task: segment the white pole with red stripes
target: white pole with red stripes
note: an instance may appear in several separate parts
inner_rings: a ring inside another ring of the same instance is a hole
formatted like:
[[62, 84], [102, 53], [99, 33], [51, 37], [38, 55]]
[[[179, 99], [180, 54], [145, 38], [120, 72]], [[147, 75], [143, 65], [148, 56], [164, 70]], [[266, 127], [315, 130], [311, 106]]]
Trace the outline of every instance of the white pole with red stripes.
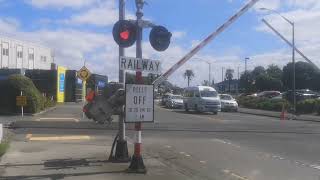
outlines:
[[165, 80], [178, 69], [189, 60], [197, 53], [208, 44], [213, 40], [221, 33], [224, 31], [241, 16], [246, 12], [260, 0], [251, 0], [242, 8], [234, 15], [230, 18], [222, 25], [215, 31], [211, 34], [198, 45], [194, 48], [179, 61], [174, 65], [166, 72], [153, 82], [154, 85], [157, 86], [162, 82]]

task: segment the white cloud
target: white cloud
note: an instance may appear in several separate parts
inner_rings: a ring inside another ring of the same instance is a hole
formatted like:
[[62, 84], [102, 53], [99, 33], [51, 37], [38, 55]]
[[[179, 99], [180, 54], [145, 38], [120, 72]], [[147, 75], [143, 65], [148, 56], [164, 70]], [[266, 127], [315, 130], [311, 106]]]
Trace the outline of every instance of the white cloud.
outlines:
[[254, 9], [259, 10], [259, 8], [265, 8], [277, 10], [280, 6], [281, 4], [280, 0], [260, 0], [254, 7]]
[[186, 36], [188, 34], [184, 31], [173, 31], [172, 34], [172, 38], [179, 39], [180, 39]]
[[40, 8], [66, 8], [64, 7], [73, 8], [81, 8], [92, 4], [98, 1], [99, 0], [26, 0], [27, 3], [30, 4], [35, 7]]
[[[113, 0], [110, 0], [98, 3], [94, 6], [85, 11], [81, 12], [77, 14], [74, 14], [68, 19], [62, 21], [66, 24], [85, 25], [105, 26], [108, 26], [114, 24], [118, 19], [118, 11], [116, 2]], [[134, 15], [132, 14], [127, 12], [126, 17], [126, 19], [135, 19]]]

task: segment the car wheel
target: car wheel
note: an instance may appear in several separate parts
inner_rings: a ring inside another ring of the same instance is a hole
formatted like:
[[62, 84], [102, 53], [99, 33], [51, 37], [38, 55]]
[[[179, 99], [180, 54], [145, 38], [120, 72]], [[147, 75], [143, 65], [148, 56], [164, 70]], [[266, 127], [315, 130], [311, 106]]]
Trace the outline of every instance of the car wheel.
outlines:
[[217, 115], [219, 113], [217, 112], [213, 112], [214, 115]]
[[195, 108], [194, 108], [197, 113], [200, 113], [200, 110], [199, 110], [197, 105], [195, 105]]

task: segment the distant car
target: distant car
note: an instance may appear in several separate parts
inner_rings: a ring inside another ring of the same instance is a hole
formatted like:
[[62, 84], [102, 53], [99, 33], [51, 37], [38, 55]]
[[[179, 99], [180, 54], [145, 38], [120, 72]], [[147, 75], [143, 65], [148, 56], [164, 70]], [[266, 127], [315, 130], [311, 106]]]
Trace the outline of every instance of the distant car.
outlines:
[[180, 95], [170, 95], [172, 96], [168, 96], [168, 98], [166, 102], [166, 107], [169, 108], [177, 108], [179, 109], [184, 107], [183, 104], [184, 106], [183, 101], [183, 97]]
[[282, 100], [284, 95], [284, 94], [281, 93], [280, 95], [270, 98], [273, 100]]
[[[320, 97], [320, 94], [311, 90], [307, 89], [299, 89], [297, 90], [296, 91], [296, 100], [298, 101], [302, 101], [308, 99], [316, 99]], [[293, 92], [292, 90], [288, 90], [287, 93], [286, 91], [284, 97], [291, 102], [293, 102]]]
[[162, 106], [165, 106], [167, 101], [169, 97], [170, 96], [174, 95], [170, 93], [166, 93], [166, 94], [162, 96], [161, 103]]
[[236, 100], [230, 95], [226, 94], [220, 94], [219, 97], [220, 95], [221, 107], [221, 111], [233, 111], [237, 112], [238, 110], [238, 104]]
[[186, 112], [190, 110], [194, 110], [197, 112], [213, 112], [213, 114], [219, 114], [217, 113], [221, 111], [221, 104], [220, 99], [217, 92], [214, 88], [206, 86], [197, 86], [193, 87], [189, 87], [185, 89], [184, 94], [184, 100], [183, 98], [184, 103], [184, 107]]
[[257, 97], [272, 98], [280, 95], [282, 94], [278, 91], [264, 91], [259, 93], [258, 92]]

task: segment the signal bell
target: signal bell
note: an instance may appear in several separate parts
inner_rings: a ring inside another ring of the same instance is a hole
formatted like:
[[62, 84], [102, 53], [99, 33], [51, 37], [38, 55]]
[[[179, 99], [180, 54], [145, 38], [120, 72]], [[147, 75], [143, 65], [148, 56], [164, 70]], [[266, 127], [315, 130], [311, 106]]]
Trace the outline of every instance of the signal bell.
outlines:
[[153, 27], [150, 33], [149, 37], [150, 43], [153, 48], [158, 51], [164, 51], [169, 47], [171, 38], [172, 37], [172, 33], [168, 31], [165, 27], [161, 26], [156, 26], [154, 27]]
[[126, 48], [132, 46], [136, 41], [136, 25], [127, 20], [120, 20], [114, 25], [113, 30], [113, 37], [116, 43], [121, 47]]

